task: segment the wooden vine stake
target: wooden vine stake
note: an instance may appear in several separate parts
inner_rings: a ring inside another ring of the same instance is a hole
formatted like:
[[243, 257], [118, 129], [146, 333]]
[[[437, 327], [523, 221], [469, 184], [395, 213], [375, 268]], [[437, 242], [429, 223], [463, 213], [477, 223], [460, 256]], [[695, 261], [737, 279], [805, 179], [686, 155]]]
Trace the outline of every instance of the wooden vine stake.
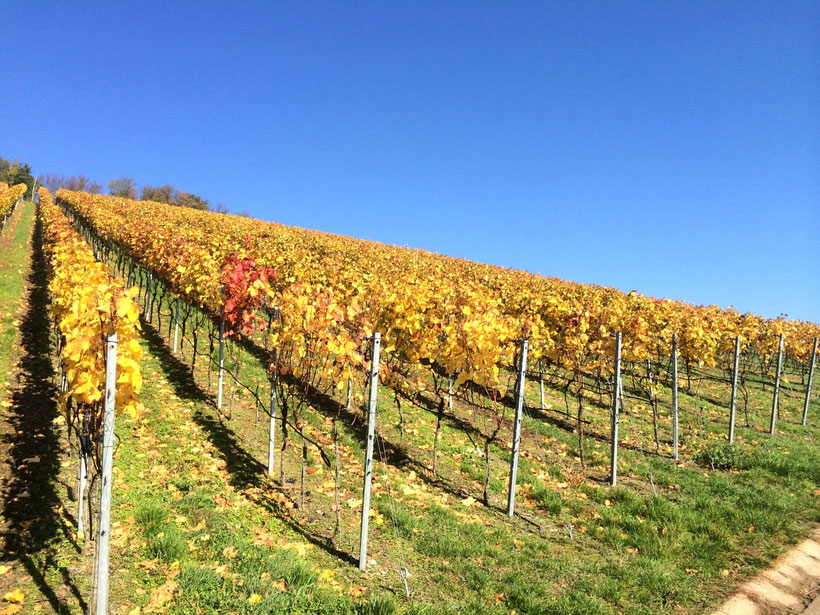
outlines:
[[770, 435], [774, 436], [779, 400], [779, 392], [782, 368], [782, 364], [784, 341], [784, 334], [780, 333], [777, 364], [772, 407], [772, 411], [770, 423]]
[[614, 379], [613, 396], [611, 418], [611, 479], [610, 483], [613, 487], [617, 485], [618, 440], [619, 416], [620, 411], [619, 404], [619, 392], [621, 388], [621, 355], [622, 333], [617, 331], [616, 336], [614, 367]]
[[268, 453], [268, 462], [267, 471], [269, 476], [273, 476], [274, 468], [275, 434], [275, 426], [277, 407], [277, 399], [276, 390], [278, 374], [278, 368], [275, 363], [271, 375], [270, 404], [269, 442]]
[[735, 423], [736, 413], [737, 389], [740, 349], [740, 337], [736, 335], [735, 343], [732, 378], [732, 388], [730, 408], [729, 431], [729, 442], [730, 444], [734, 442]]
[[225, 324], [224, 317], [220, 319], [219, 346], [219, 358], [218, 381], [218, 385], [217, 408], [221, 410], [223, 402], [223, 388], [224, 354]]
[[672, 368], [673, 384], [672, 388], [673, 402], [673, 423], [672, 427], [673, 437], [673, 458], [676, 463], [679, 459], [679, 414], [678, 391], [678, 356], [677, 335], [673, 335], [672, 342]]
[[107, 341], [106, 364], [106, 372], [103, 425], [103, 451], [101, 466], [101, 489], [100, 510], [97, 545], [97, 567], [96, 574], [97, 582], [96, 605], [96, 615], [108, 615], [108, 603], [110, 536], [112, 466], [115, 435], [114, 431], [115, 423], [116, 369], [117, 346], [118, 340], [116, 333], [108, 336]]
[[77, 532], [85, 537], [85, 524], [84, 509], [85, 493], [88, 481], [88, 449], [89, 451], [87, 429], [88, 417], [85, 410], [83, 414], [81, 430], [79, 441], [80, 446], [79, 453], [78, 484], [77, 504], [78, 502], [77, 519]]
[[[267, 471], [269, 476], [273, 476], [274, 468], [275, 434], [275, 425], [277, 409], [277, 394], [276, 389], [278, 382], [278, 368], [279, 352], [278, 348], [274, 348], [271, 353], [270, 394], [270, 414], [269, 435], [268, 462]], [[271, 321], [278, 323], [280, 315], [278, 308], [274, 308]], [[280, 461], [280, 466], [283, 462], [284, 456]]]
[[816, 362], [816, 358], [818, 346], [818, 337], [815, 337], [808, 378], [805, 400], [804, 409], [802, 419], [802, 425], [806, 426], [811, 395], [812, 387], [813, 374]]
[[377, 402], [381, 333], [375, 332], [372, 339], [372, 353], [369, 383], [369, 396], [366, 453], [365, 460], [360, 540], [359, 557], [359, 570], [365, 571], [367, 563], [367, 549], [371, 487], [372, 477], [375, 430]]
[[173, 347], [173, 354], [177, 354], [178, 348], [178, 341], [179, 319], [179, 299], [176, 299], [174, 303], [175, 308], [174, 316], [175, 322], [174, 326]]
[[526, 366], [528, 347], [528, 340], [523, 340], [520, 345], [518, 377], [517, 378], [515, 415], [514, 422], [514, 429], [512, 447], [512, 454], [509, 479], [507, 515], [512, 518], [514, 514], [514, 509], [518, 462], [518, 456], [520, 447], [521, 435], [521, 417], [523, 408], [524, 396], [524, 389], [526, 377]]

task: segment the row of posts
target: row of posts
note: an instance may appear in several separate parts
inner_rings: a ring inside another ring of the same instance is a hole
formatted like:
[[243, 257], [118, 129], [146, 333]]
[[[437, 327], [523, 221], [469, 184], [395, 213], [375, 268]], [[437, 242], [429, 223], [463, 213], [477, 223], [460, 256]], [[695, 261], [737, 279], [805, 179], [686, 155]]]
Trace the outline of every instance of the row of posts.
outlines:
[[[518, 451], [520, 447], [520, 427], [523, 404], [528, 342], [524, 339], [520, 344], [516, 393], [516, 409], [514, 423], [513, 450], [510, 475], [508, 510], [509, 516], [513, 514]], [[611, 484], [615, 485], [617, 481], [617, 450], [620, 407], [619, 394], [622, 389], [620, 371], [622, 335], [620, 331], [616, 334], [615, 373], [611, 419], [612, 423], [612, 459]], [[677, 336], [673, 334], [672, 345], [673, 405], [673, 457], [676, 462], [679, 458], [678, 375], [678, 357]], [[734, 443], [740, 349], [740, 338], [736, 336], [732, 374], [732, 389], [730, 407], [729, 442]], [[781, 332], [779, 343], [769, 434], [774, 435], [777, 415], [783, 360], [784, 336]], [[220, 320], [217, 407], [221, 410], [223, 398], [223, 384], [225, 324], [224, 318]], [[801, 425], [806, 426], [819, 338], [815, 337], [809, 372]], [[268, 463], [268, 472], [272, 475], [275, 437], [274, 429], [276, 409], [275, 385], [271, 388], [271, 414]], [[174, 353], [178, 352], [179, 300], [174, 303], [175, 309], [175, 323], [173, 343]], [[540, 392], [542, 409], [544, 404], [544, 384], [540, 378]], [[150, 293], [151, 278], [149, 274], [148, 284]], [[374, 352], [376, 346], [374, 337]], [[452, 394], [449, 398], [452, 404]]]
[[[115, 440], [115, 423], [116, 375], [118, 336], [113, 332], [106, 338], [105, 369], [105, 391], [103, 401], [103, 421], [99, 519], [95, 544], [96, 554], [96, 564], [94, 573], [95, 597], [95, 615], [107, 615], [109, 602], [109, 575], [113, 464], [113, 456]], [[87, 429], [88, 416], [84, 416], [80, 437], [78, 501], [78, 532], [84, 532], [83, 509], [83, 495], [87, 482], [88, 460], [87, 455], [91, 444], [88, 440]], [[61, 388], [64, 393], [67, 389], [67, 379], [63, 372]], [[95, 247], [95, 258], [100, 256]]]
[[[107, 613], [110, 539], [111, 489], [114, 436], [114, 411], [117, 337], [114, 333], [107, 339], [105, 404], [104, 409], [101, 497], [98, 541], [96, 612], [100, 615]], [[359, 551], [359, 570], [366, 570], [373, 460], [374, 451], [381, 335], [375, 332], [372, 341], [369, 388], [368, 416]], [[512, 450], [509, 480], [507, 514], [513, 518], [520, 446], [528, 347], [528, 341], [523, 339], [520, 343], [516, 387]], [[616, 335], [611, 421], [611, 486], [617, 486], [617, 473], [620, 406], [622, 335], [619, 331]], [[678, 363], [677, 340], [673, 337], [672, 361], [673, 391], [673, 458], [678, 461]], [[736, 337], [733, 366], [730, 414], [729, 441], [733, 443], [736, 410], [738, 365], [740, 352], [740, 340]], [[770, 429], [770, 434], [774, 434], [782, 369], [784, 337], [781, 333], [779, 345]], [[276, 389], [274, 380], [271, 387], [268, 474], [273, 474], [276, 409]], [[815, 338], [808, 378], [802, 424], [806, 424], [819, 339]], [[224, 320], [221, 319], [219, 344], [218, 405], [221, 409], [224, 365]], [[177, 352], [178, 302], [175, 307], [174, 352]], [[543, 401], [543, 380], [540, 393]]]
[[[97, 565], [96, 614], [101, 615], [107, 613], [108, 603], [112, 469], [113, 463], [117, 336], [113, 334], [107, 339], [106, 366], [106, 385], [104, 407], [100, 513], [97, 544]], [[361, 571], [366, 570], [373, 460], [374, 451], [381, 335], [375, 332], [372, 339], [367, 432], [358, 566]], [[519, 450], [521, 442], [521, 425], [524, 402], [528, 341], [524, 339], [520, 344], [516, 387], [512, 450], [509, 480], [507, 514], [513, 518], [514, 512]], [[611, 486], [617, 486], [618, 438], [620, 403], [622, 334], [618, 331], [615, 342], [614, 380], [611, 420]], [[678, 424], [677, 341], [673, 338], [672, 364], [673, 384], [673, 458], [678, 459]], [[736, 338], [733, 365], [729, 441], [733, 443], [736, 406], [738, 364], [740, 351], [740, 339]], [[276, 389], [273, 381], [271, 392], [268, 474], [273, 474], [276, 409]], [[782, 370], [783, 334], [780, 338], [770, 431], [774, 432], [779, 393], [779, 383]], [[802, 424], [806, 424], [818, 344], [815, 338], [810, 366]], [[220, 327], [218, 407], [221, 407], [224, 364], [224, 319]], [[177, 332], [175, 328], [174, 350], [177, 350]], [[178, 305], [174, 311], [178, 320]]]
[[[114, 411], [117, 337], [115, 333], [107, 339], [106, 372], [106, 388], [104, 413], [101, 500], [98, 545], [96, 614], [101, 615], [107, 613], [110, 540], [111, 486], [114, 436]], [[367, 550], [375, 433], [381, 334], [375, 332], [372, 338], [367, 434], [362, 504], [359, 556], [359, 569], [365, 571], [367, 563]], [[510, 517], [514, 516], [515, 497], [527, 363], [528, 341], [522, 340], [519, 347], [512, 449], [509, 479], [507, 513]], [[618, 438], [620, 410], [622, 332], [615, 334], [614, 378], [611, 417], [611, 486], [617, 486]], [[678, 462], [679, 451], [678, 444], [679, 423], [678, 418], [678, 356], [677, 337], [673, 336], [672, 344], [673, 410], [673, 459]], [[271, 381], [268, 474], [273, 475], [277, 402], [276, 395], [276, 371]], [[740, 337], [735, 339], [730, 412], [729, 443], [733, 442], [736, 410], [738, 366], [740, 353]], [[774, 436], [783, 358], [784, 335], [780, 334], [770, 432]], [[217, 406], [221, 410], [223, 399], [225, 321], [220, 319]], [[818, 344], [815, 337], [808, 379], [802, 423], [806, 425]], [[173, 341], [173, 354], [178, 352], [179, 299], [174, 302], [175, 323]], [[544, 386], [542, 377], [540, 383], [541, 406], [544, 406]]]
[[[377, 403], [380, 333], [375, 333], [372, 339], [372, 358], [369, 382], [370, 388], [363, 492], [359, 557], [359, 569], [364, 571], [366, 567], [369, 515]], [[521, 425], [524, 402], [524, 387], [526, 376], [528, 341], [520, 341], [516, 387], [512, 450], [508, 491], [507, 513], [511, 518], [514, 513], [519, 451], [521, 442]], [[618, 476], [618, 451], [620, 410], [622, 332], [617, 332], [615, 338], [614, 380], [611, 414], [611, 463], [610, 484], [616, 487]], [[673, 407], [672, 424], [673, 460], [679, 460], [678, 354], [677, 338], [673, 335], [672, 349]], [[732, 377], [732, 392], [730, 410], [729, 443], [734, 442], [740, 339], [736, 337]], [[271, 386], [268, 474], [273, 475], [275, 435], [276, 403], [275, 381]], [[774, 435], [782, 367], [784, 337], [781, 333], [779, 346], [770, 429], [770, 433]], [[802, 423], [806, 425], [818, 344], [815, 337], [808, 379]], [[224, 319], [220, 325], [218, 392], [218, 408], [222, 406], [222, 392], [224, 357]], [[540, 381], [542, 405], [543, 405], [543, 380]]]
[[[377, 401], [379, 360], [381, 335], [375, 332], [372, 342], [367, 434], [362, 506], [359, 558], [359, 570], [366, 570], [368, 533]], [[521, 442], [521, 424], [524, 400], [528, 346], [528, 340], [522, 340], [519, 348], [512, 449], [508, 491], [507, 513], [511, 518], [514, 513], [519, 451]], [[611, 464], [610, 485], [617, 486], [618, 443], [620, 410], [622, 333], [618, 331], [615, 342], [614, 378], [611, 417]], [[108, 488], [108, 497], [103, 495], [101, 510], [99, 568], [105, 567], [106, 574], [99, 574], [98, 599], [98, 613], [105, 613], [99, 607], [101, 599], [107, 601], [108, 529], [103, 527], [103, 519], [110, 519], [110, 461], [107, 465], [109, 473], [108, 479], [103, 473], [103, 494]], [[678, 356], [677, 337], [673, 336], [672, 348], [673, 406], [672, 428], [673, 434], [673, 459], [678, 462], [679, 454], [678, 437], [679, 431], [678, 408]], [[732, 392], [730, 408], [729, 442], [734, 442], [740, 339], [736, 337], [732, 376]], [[274, 371], [270, 399], [270, 416], [268, 462], [268, 474], [273, 475], [275, 440], [275, 427], [277, 403]], [[779, 345], [770, 429], [770, 433], [774, 435], [782, 368], [784, 337], [781, 333]], [[221, 318], [219, 339], [217, 408], [221, 409], [223, 398], [225, 323]], [[818, 344], [815, 337], [809, 373], [802, 423], [806, 424]], [[179, 305], [177, 300], [175, 305], [174, 354], [178, 348]], [[540, 380], [540, 390], [542, 405], [544, 400], [543, 379]], [[106, 462], [104, 457], [102, 469], [105, 473]], [[110, 421], [113, 429], [113, 413]]]
[[[617, 480], [618, 434], [620, 407], [619, 392], [621, 388], [621, 353], [622, 335], [619, 331], [616, 335], [616, 344], [614, 369], [615, 377], [611, 419], [611, 485], [616, 486]], [[673, 459], [678, 462], [678, 432], [679, 428], [678, 411], [678, 352], [676, 336], [673, 336], [672, 348], [673, 402]], [[732, 390], [731, 394], [728, 443], [734, 443], [737, 399], [737, 392], [740, 352], [740, 338], [736, 336], [732, 372]], [[783, 362], [784, 334], [780, 333], [769, 433], [774, 436], [779, 403], [779, 396]], [[815, 336], [810, 364], [801, 424], [806, 427], [811, 396], [814, 367], [815, 369], [818, 346], [818, 338]]]

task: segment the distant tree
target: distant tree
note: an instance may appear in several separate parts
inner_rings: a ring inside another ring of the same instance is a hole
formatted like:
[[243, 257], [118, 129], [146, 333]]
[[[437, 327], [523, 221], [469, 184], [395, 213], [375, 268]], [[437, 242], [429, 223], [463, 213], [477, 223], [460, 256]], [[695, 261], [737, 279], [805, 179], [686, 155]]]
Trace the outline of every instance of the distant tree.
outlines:
[[31, 197], [35, 180], [31, 173], [31, 169], [30, 165], [16, 161], [2, 161], [6, 164], [2, 165], [4, 177], [0, 176], [0, 181], [4, 181], [11, 186], [21, 183], [25, 184], [27, 188], [26, 196]]
[[210, 211], [217, 213], [227, 214], [229, 213], [229, 209], [221, 203], [217, 203], [216, 205], [212, 206], [209, 207]]
[[38, 182], [52, 193], [64, 186], [65, 177], [54, 174], [40, 174], [37, 178]]
[[251, 215], [249, 211], [247, 210], [243, 210], [241, 211], [236, 213], [236, 215], [242, 217], [251, 218]]
[[132, 178], [124, 177], [117, 179], [108, 182], [109, 193], [114, 196], [132, 199], [137, 199], [137, 191], [135, 183]]
[[91, 181], [89, 178], [83, 175], [76, 176], [67, 177], [65, 188], [74, 191], [79, 191], [97, 194], [102, 193], [102, 187], [99, 183]]
[[98, 194], [102, 192], [102, 186], [98, 183], [92, 181], [84, 175], [72, 176], [67, 176], [52, 174], [40, 175], [37, 178], [38, 182], [47, 188], [53, 193], [62, 188], [73, 191], [78, 191]]
[[151, 201], [172, 204], [177, 200], [179, 193], [173, 186], [169, 184], [155, 188], [147, 184], [142, 187], [141, 200], [146, 201]]
[[179, 192], [176, 200], [173, 204], [178, 206], [187, 207], [199, 210], [208, 210], [209, 202], [194, 194], [183, 192]]

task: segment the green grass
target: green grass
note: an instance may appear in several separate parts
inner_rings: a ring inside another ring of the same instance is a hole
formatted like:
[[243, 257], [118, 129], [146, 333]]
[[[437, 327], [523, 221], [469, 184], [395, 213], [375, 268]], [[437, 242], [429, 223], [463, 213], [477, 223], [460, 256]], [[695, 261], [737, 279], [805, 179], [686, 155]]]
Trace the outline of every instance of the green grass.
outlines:
[[15, 356], [14, 345], [19, 331], [21, 299], [28, 269], [29, 252], [28, 245], [34, 218], [34, 203], [24, 202], [12, 216], [0, 236], [0, 260], [2, 264], [0, 268], [0, 396], [9, 384], [8, 380]]
[[[701, 467], [676, 468], [655, 457], [647, 461], [664, 496], [657, 497], [626, 487], [612, 489], [587, 483], [578, 491], [584, 504], [575, 510], [591, 518], [584, 526], [576, 521], [576, 539], [533, 532], [470, 508], [484, 523], [464, 522], [448, 504], [393, 501], [384, 495], [375, 499], [374, 508], [396, 528], [405, 548], [412, 545], [413, 574], [433, 581], [434, 590], [422, 588], [422, 604], [404, 603], [400, 593], [372, 596], [367, 603], [321, 592], [314, 567], [331, 570], [344, 584], [373, 583], [370, 579], [362, 581], [352, 569], [319, 550], [310, 549], [302, 560], [275, 548], [254, 546], [250, 537], [258, 523], [286, 541], [295, 539], [293, 527], [272, 518], [254, 517], [250, 508], [240, 518], [213, 511], [213, 498], [224, 491], [224, 484], [184, 484], [185, 496], [167, 501], [168, 509], [139, 508], [134, 516], [148, 543], [139, 550], [141, 556], [183, 560], [180, 588], [185, 599], [169, 608], [171, 612], [219, 611], [222, 607], [248, 613], [283, 608], [300, 613], [410, 612], [417, 607], [431, 613], [454, 611], [503, 613], [512, 608], [521, 613], [653, 613], [671, 610], [677, 605], [696, 611], [715, 600], [704, 588], [723, 581], [722, 570], [756, 569], [800, 531], [786, 517], [800, 507], [814, 507], [810, 494], [797, 476], [787, 488], [805, 491], [799, 498], [790, 497], [776, 486], [785, 469], [767, 459], [780, 453], [759, 454], [747, 477], [708, 471]], [[155, 548], [158, 533], [168, 540], [180, 534], [171, 518], [182, 513], [189, 521], [208, 519], [209, 551], [165, 556]], [[533, 500], [552, 516], [561, 516], [564, 497], [542, 485], [533, 490]], [[150, 419], [142, 428], [147, 433], [172, 433], [178, 412]], [[168, 436], [176, 443], [161, 450], [163, 464], [181, 454], [179, 470], [189, 466], [176, 438]], [[207, 567], [212, 558], [227, 565], [242, 585], [230, 583]], [[264, 570], [275, 580], [284, 579], [288, 592], [280, 592], [259, 581]], [[232, 546], [241, 554], [235, 560], [222, 557], [223, 550]], [[123, 497], [142, 502], [146, 495], [129, 489]], [[252, 609], [246, 599], [256, 592], [264, 599]], [[150, 374], [169, 403], [162, 378]], [[765, 556], [743, 555], [762, 546]], [[396, 589], [387, 574], [385, 589]], [[379, 546], [391, 542], [376, 535]], [[375, 558], [382, 559], [378, 549], [370, 550]], [[301, 600], [310, 593], [310, 604]]]
[[[168, 517], [199, 514], [208, 519], [211, 548], [182, 555], [183, 599], [169, 606], [169, 612], [193, 613], [195, 607], [214, 613], [220, 600], [240, 613], [274, 608], [308, 613], [413, 612], [438, 613], [465, 612], [534, 614], [708, 612], [738, 583], [768, 564], [820, 520], [815, 493], [818, 487], [816, 428], [796, 425], [800, 392], [798, 385], [783, 394], [783, 413], [775, 439], [765, 433], [772, 389], [750, 384], [750, 429], [738, 420], [738, 445], [727, 446], [726, 407], [706, 400], [728, 399], [727, 385], [701, 369], [690, 390], [681, 390], [681, 451], [686, 463], [676, 466], [669, 458], [669, 389], [660, 389], [660, 453], [655, 455], [649, 406], [631, 398], [622, 421], [621, 487], [606, 487], [609, 468], [608, 410], [589, 399], [586, 404], [585, 470], [579, 465], [577, 436], [561, 416], [563, 401], [560, 389], [547, 386], [548, 420], [525, 415], [517, 508], [525, 519], [504, 516], [509, 456], [507, 427], [492, 450], [491, 508], [477, 504], [485, 465], [473, 442], [456, 420], [480, 430], [482, 418], [458, 400], [452, 416], [445, 419], [441, 436], [438, 479], [429, 473], [435, 415], [405, 403], [405, 430], [402, 438], [393, 393], [380, 389], [380, 432], [392, 450], [391, 463], [376, 463], [373, 507], [378, 516], [371, 527], [369, 575], [364, 577], [330, 549], [332, 498], [324, 486], [332, 476], [312, 451], [306, 509], [288, 508], [282, 502], [298, 500], [298, 447], [294, 441], [286, 459], [286, 476], [297, 481], [280, 486], [264, 478], [266, 414], [257, 419], [250, 396], [226, 386], [226, 399], [233, 399], [229, 418], [219, 418], [206, 399], [187, 400], [192, 426], [185, 430], [185, 441], [206, 442], [224, 463], [224, 478], [206, 489], [181, 479], [183, 498], [169, 503]], [[162, 342], [155, 338], [147, 365], [149, 387], [161, 386], [158, 400], [145, 393], [151, 415], [141, 429], [167, 444], [163, 449], [135, 447], [166, 463], [181, 454], [175, 474], [185, 474], [194, 458], [179, 451], [179, 436], [172, 436], [178, 413], [167, 409], [190, 372], [154, 356]], [[339, 549], [355, 557], [359, 510], [344, 503], [360, 497], [363, 442], [359, 426], [342, 424], [344, 538]], [[275, 563], [281, 548], [253, 545], [254, 528], [260, 525], [284, 540], [314, 541], [303, 558], [287, 558], [303, 570], [292, 580]], [[233, 493], [253, 493], [253, 504], [235, 521], [211, 509], [228, 484]], [[208, 562], [233, 544], [241, 555], [226, 563], [236, 576], [230, 588], [208, 571]], [[244, 381], [265, 388], [263, 370], [248, 353], [233, 348], [232, 366], [239, 360]], [[329, 450], [330, 416], [318, 411], [304, 413], [308, 431]], [[336, 593], [316, 581], [319, 570], [330, 570], [342, 588], [369, 587], [362, 600]], [[255, 578], [261, 569], [274, 571], [295, 591], [279, 592], [258, 584]], [[410, 570], [411, 600], [406, 600], [398, 570], [404, 563]], [[138, 557], [158, 557], [161, 552], [151, 538]], [[537, 382], [528, 382], [528, 406], [538, 407]], [[200, 360], [198, 397], [208, 388], [208, 377]], [[197, 502], [211, 502], [210, 509], [190, 508], [191, 492]], [[264, 597], [255, 610], [246, 600], [253, 592]], [[302, 590], [313, 596], [309, 607], [301, 602]], [[138, 490], [129, 490], [124, 497], [143, 499]], [[173, 530], [162, 537], [178, 547]]]

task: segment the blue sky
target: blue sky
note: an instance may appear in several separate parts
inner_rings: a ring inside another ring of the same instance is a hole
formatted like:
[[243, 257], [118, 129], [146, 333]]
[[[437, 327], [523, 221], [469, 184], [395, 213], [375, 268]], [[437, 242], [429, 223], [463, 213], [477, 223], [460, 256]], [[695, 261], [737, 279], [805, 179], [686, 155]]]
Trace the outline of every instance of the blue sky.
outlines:
[[4, 33], [0, 40], [0, 155], [32, 163], [35, 173], [84, 174], [103, 184], [122, 175], [152, 185], [169, 184], [263, 219], [403, 245], [652, 295], [820, 322], [820, 5], [816, 2], [491, 2], [119, 3], [10, 2], [3, 3]]

